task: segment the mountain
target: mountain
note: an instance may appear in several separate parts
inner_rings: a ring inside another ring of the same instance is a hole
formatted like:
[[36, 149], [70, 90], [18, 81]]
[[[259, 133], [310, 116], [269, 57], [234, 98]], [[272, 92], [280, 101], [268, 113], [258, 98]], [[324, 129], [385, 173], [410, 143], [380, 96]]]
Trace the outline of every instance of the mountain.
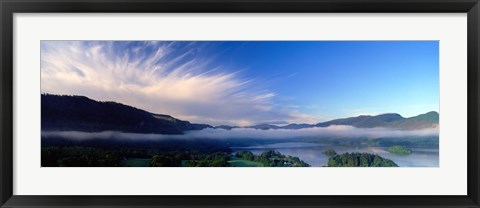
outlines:
[[187, 121], [183, 121], [167, 115], [155, 114], [126, 105], [114, 102], [101, 102], [93, 100], [83, 96], [66, 96], [42, 94], [41, 99], [41, 126], [42, 130], [70, 130], [94, 132], [108, 130], [135, 133], [179, 134], [181, 134], [185, 131], [190, 130], [200, 130], [206, 128], [214, 128], [206, 124], [193, 124]]
[[343, 119], [338, 119], [316, 124], [315, 126], [320, 127], [326, 127], [332, 125], [348, 125], [353, 126], [359, 128], [369, 128], [380, 127], [397, 129], [406, 130], [415, 130], [419, 129], [430, 128], [438, 126], [439, 122], [439, 113], [432, 111], [425, 114], [418, 115], [413, 117], [405, 118], [397, 114], [389, 113], [391, 114], [383, 114], [375, 116], [368, 116], [364, 115], [356, 117], [352, 117]]
[[220, 126], [215, 126], [214, 128], [219, 129], [232, 130], [230, 129], [236, 128], [240, 128], [238, 126], [234, 126], [222, 125], [218, 125]]
[[418, 129], [429, 128], [438, 126], [439, 122], [439, 115], [437, 112], [431, 111], [431, 112], [408, 118], [392, 123], [389, 127], [398, 129], [413, 130]]
[[320, 127], [326, 127], [332, 125], [348, 125], [360, 128], [364, 128], [383, 127], [387, 126], [392, 123], [405, 119], [406, 118], [404, 118], [398, 114], [390, 113], [392, 114], [383, 114], [375, 116], [362, 115], [357, 117], [353, 117], [341, 119], [338, 119], [325, 122], [316, 124], [315, 126]]
[[244, 127], [245, 128], [252, 128], [264, 130], [273, 129], [299, 129], [315, 127], [327, 127], [333, 125], [346, 125], [353, 126], [359, 128], [372, 128], [379, 127], [396, 129], [403, 130], [413, 130], [436, 127], [439, 123], [439, 114], [433, 111], [425, 114], [418, 115], [413, 117], [405, 118], [398, 114], [394, 113], [390, 113], [373, 116], [367, 115], [363, 115], [355, 117], [343, 118], [315, 124], [295, 124], [295, 123], [284, 126], [278, 126], [266, 124]]
[[244, 128], [251, 128], [263, 130], [274, 129], [279, 129], [280, 127], [274, 125], [268, 124], [257, 124], [259, 125], [248, 126]]
[[300, 124], [292, 123], [294, 124], [289, 124], [285, 126], [279, 127], [282, 129], [296, 129], [309, 128], [314, 127], [314, 125], [308, 124]]
[[[242, 127], [234, 126], [221, 125], [214, 127], [207, 124], [194, 124], [187, 121], [180, 120], [168, 115], [156, 114], [130, 106], [114, 102], [99, 102], [83, 96], [73, 96], [42, 94], [41, 99], [41, 126], [42, 130], [55, 130], [64, 131], [69, 130], [93, 132], [104, 131], [118, 131], [134, 133], [179, 134], [189, 130], [199, 130], [207, 128], [213, 128], [229, 130]], [[333, 125], [348, 125], [360, 128], [369, 128], [380, 127], [404, 130], [414, 130], [428, 128], [437, 127], [439, 123], [439, 114], [433, 111], [413, 117], [405, 118], [398, 114], [394, 113], [383, 114], [374, 116], [367, 115], [333, 120], [315, 124], [290, 124], [283, 126], [278, 126], [270, 124], [260, 124], [251, 126], [243, 127], [263, 130], [274, 129], [291, 129], [291, 130], [316, 127], [327, 127]]]

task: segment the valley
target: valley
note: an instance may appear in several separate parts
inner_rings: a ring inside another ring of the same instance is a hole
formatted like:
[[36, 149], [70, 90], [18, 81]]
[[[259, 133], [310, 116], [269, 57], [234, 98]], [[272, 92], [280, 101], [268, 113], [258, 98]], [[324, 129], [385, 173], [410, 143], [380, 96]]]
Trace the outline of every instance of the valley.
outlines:
[[[42, 167], [56, 167], [60, 166], [77, 167], [317, 167], [340, 166], [388, 166], [411, 167], [439, 167], [438, 113], [430, 112], [412, 117], [406, 118], [394, 113], [383, 114], [374, 116], [366, 115], [334, 120], [313, 124], [288, 124], [284, 125], [262, 124], [242, 127], [238, 126], [198, 124], [178, 119], [169, 115], [153, 113], [115, 102], [99, 102], [83, 96], [66, 96], [42, 94]], [[325, 154], [328, 149], [336, 154]]]

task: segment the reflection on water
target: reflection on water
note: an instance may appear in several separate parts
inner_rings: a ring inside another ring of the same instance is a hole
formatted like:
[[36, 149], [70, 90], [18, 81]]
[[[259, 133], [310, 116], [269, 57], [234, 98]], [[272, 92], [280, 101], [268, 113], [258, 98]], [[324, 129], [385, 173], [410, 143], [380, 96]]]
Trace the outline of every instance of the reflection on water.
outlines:
[[334, 149], [339, 154], [350, 152], [361, 152], [377, 154], [381, 156], [392, 160], [401, 167], [439, 167], [439, 153], [438, 148], [409, 148], [414, 152], [410, 155], [403, 156], [391, 154], [387, 151], [387, 147], [361, 147], [333, 146], [332, 145], [312, 143], [294, 142], [290, 142], [288, 143], [279, 143], [245, 147], [232, 147], [232, 151], [249, 151], [257, 155], [266, 150], [275, 150], [285, 155], [297, 156], [299, 158], [312, 166], [316, 167], [327, 166], [328, 158], [323, 152], [325, 149], [330, 148]]

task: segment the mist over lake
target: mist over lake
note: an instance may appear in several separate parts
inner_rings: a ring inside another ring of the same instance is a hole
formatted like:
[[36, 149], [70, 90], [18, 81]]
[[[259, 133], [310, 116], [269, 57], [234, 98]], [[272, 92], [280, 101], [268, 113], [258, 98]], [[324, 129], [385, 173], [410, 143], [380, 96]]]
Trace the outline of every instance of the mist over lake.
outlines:
[[[138, 145], [146, 142], [150, 144], [168, 145], [173, 141], [194, 142], [212, 143], [219, 142], [226, 147], [230, 148], [233, 153], [244, 151], [249, 151], [256, 155], [260, 155], [265, 151], [273, 150], [285, 155], [298, 157], [313, 167], [327, 167], [329, 156], [323, 152], [327, 149], [334, 149], [338, 154], [358, 152], [376, 154], [384, 158], [391, 159], [400, 167], [439, 167], [439, 156], [438, 145], [418, 145], [414, 142], [407, 146], [414, 152], [409, 155], [396, 155], [388, 152], [388, 147], [376, 146], [370, 146], [364, 141], [377, 141], [381, 139], [390, 141], [394, 143], [406, 138], [416, 141], [421, 141], [426, 138], [434, 137], [438, 139], [438, 129], [434, 128], [417, 131], [409, 131], [391, 130], [380, 128], [372, 129], [368, 131], [349, 126], [333, 126], [331, 127], [318, 127], [310, 129], [290, 130], [275, 130], [241, 129], [230, 130], [218, 129], [206, 129], [195, 131], [190, 131], [183, 135], [142, 134], [134, 133], [125, 133], [112, 131], [98, 132], [60, 131], [48, 131], [42, 132], [42, 136], [47, 142], [52, 139], [77, 142], [89, 144], [106, 142], [111, 145], [122, 144]], [[337, 140], [345, 140], [345, 144], [338, 144]]]
[[304, 167], [438, 167], [439, 126], [438, 122], [439, 114], [433, 111], [407, 118], [393, 113], [370, 116], [362, 116], [339, 119], [313, 124], [289, 124], [283, 125], [261, 124], [249, 126], [212, 126], [208, 124], [197, 124], [177, 119], [169, 115], [155, 114], [129, 106], [112, 102], [100, 102], [81, 96], [42, 95], [42, 167], [69, 166], [110, 166], [130, 167], [140, 166], [171, 167]]
[[41, 112], [41, 167], [293, 167], [438, 167], [440, 138], [439, 77], [439, 40], [410, 41], [324, 41], [320, 40], [192, 41], [105, 41], [42, 40], [40, 44]]
[[206, 139], [253, 139], [262, 140], [271, 139], [275, 140], [282, 139], [309, 138], [327, 138], [336, 137], [340, 139], [345, 138], [356, 138], [360, 137], [373, 139], [378, 138], [418, 137], [433, 136], [438, 136], [438, 128], [432, 128], [417, 130], [398, 130], [382, 128], [378, 128], [362, 129], [351, 126], [339, 125], [324, 127], [315, 127], [292, 130], [293, 129], [271, 129], [265, 130], [250, 128], [235, 128], [230, 130], [209, 128], [201, 129], [203, 130], [187, 131], [181, 135], [150, 134], [136, 133], [126, 133], [118, 131], [87, 132], [77, 131], [42, 131], [42, 136], [47, 137], [57, 136], [65, 138], [82, 140], [85, 139], [114, 139], [150, 140], [173, 139], [195, 139], [199, 138]]
[[416, 147], [412, 148], [413, 154], [404, 156], [392, 154], [387, 151], [388, 147], [377, 147], [359, 146], [355, 147], [341, 146], [337, 146], [330, 144], [309, 143], [297, 142], [289, 142], [287, 143], [279, 143], [242, 147], [232, 147], [232, 151], [250, 151], [255, 154], [260, 154], [266, 150], [274, 150], [286, 155], [297, 156], [314, 167], [322, 167], [327, 166], [327, 164], [329, 157], [323, 153], [326, 149], [331, 148], [335, 150], [339, 154], [350, 152], [366, 152], [380, 155], [381, 156], [392, 160], [401, 167], [439, 167], [439, 153], [438, 148], [426, 148]]

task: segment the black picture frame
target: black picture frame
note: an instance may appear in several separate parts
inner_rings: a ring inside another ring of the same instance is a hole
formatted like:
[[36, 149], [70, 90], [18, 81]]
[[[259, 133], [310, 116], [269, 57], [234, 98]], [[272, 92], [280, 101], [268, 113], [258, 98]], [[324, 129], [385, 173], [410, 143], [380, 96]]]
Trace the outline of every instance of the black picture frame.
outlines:
[[[1, 116], [0, 139], [0, 201], [1, 207], [138, 207], [326, 207], [463, 207], [480, 207], [479, 139], [479, 92], [480, 29], [479, 24], [480, 5], [478, 0], [337, 0], [177, 0], [71, 0], [0, 0], [1, 20], [1, 52], [0, 57], [1, 69], [0, 112]], [[13, 106], [13, 13], [116, 13], [118, 12], [133, 13], [155, 13], [160, 12], [171, 13], [204, 12], [255, 13], [259, 12], [274, 13], [286, 12], [305, 13], [327, 12], [334, 13], [467, 13], [468, 23], [468, 150], [468, 195], [462, 196], [375, 196], [370, 195], [358, 196], [221, 196], [90, 196], [86, 195], [78, 196], [35, 196], [13, 195], [13, 152], [12, 148], [13, 140]]]

